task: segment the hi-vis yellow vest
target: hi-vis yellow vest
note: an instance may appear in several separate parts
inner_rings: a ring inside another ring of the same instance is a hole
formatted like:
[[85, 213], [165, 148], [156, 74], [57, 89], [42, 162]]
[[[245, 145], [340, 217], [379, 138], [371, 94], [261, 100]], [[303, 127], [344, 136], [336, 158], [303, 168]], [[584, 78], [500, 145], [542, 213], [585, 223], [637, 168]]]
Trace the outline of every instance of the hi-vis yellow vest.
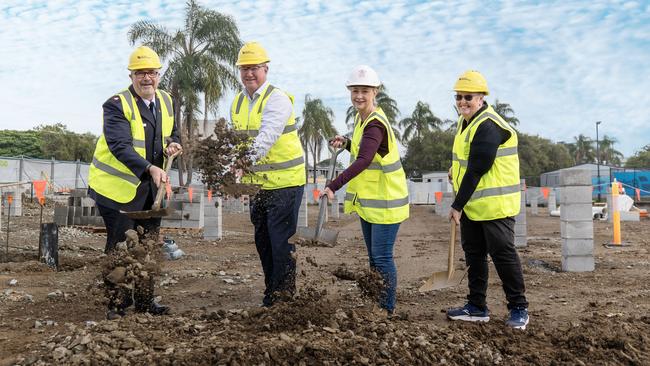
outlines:
[[401, 164], [397, 143], [392, 129], [382, 109], [378, 108], [363, 121], [361, 121], [359, 114], [355, 115], [355, 125], [351, 142], [351, 151], [350, 162], [355, 161], [358, 154], [363, 131], [369, 122], [376, 120], [383, 124], [388, 134], [388, 153], [382, 158], [378, 153], [374, 156], [371, 165], [350, 181], [347, 187], [344, 205], [345, 213], [357, 212], [359, 216], [368, 222], [378, 224], [390, 224], [399, 223], [409, 218], [409, 207], [408, 188], [404, 171]]
[[[269, 190], [304, 185], [306, 182], [305, 165], [302, 146], [298, 136], [293, 111], [286, 124], [283, 132], [268, 152], [266, 156], [256, 162], [252, 169], [254, 173], [250, 176], [243, 177], [242, 181], [247, 183], [262, 184], [262, 189]], [[260, 96], [249, 109], [249, 99], [241, 91], [234, 99], [231, 108], [231, 118], [234, 130], [243, 131], [253, 138], [258, 135], [261, 125], [263, 112], [270, 96], [273, 92], [284, 93], [270, 84], [261, 92]], [[293, 106], [293, 97], [287, 95]]]
[[[140, 179], [125, 165], [121, 162], [110, 152], [103, 133], [97, 141], [92, 164], [89, 169], [88, 185], [96, 192], [119, 203], [128, 203], [135, 198], [136, 190], [140, 183]], [[145, 132], [142, 119], [135, 98], [128, 89], [116, 94], [120, 98], [125, 118], [130, 122], [133, 148], [141, 157], [146, 158]], [[171, 135], [174, 123], [172, 100], [169, 94], [157, 89], [156, 94], [160, 102], [161, 112], [162, 137], [163, 151], [167, 144], [166, 139]]]
[[495, 112], [492, 107], [489, 106], [481, 113], [461, 132], [463, 117], [459, 118], [453, 149], [452, 172], [454, 189], [457, 193], [467, 168], [471, 142], [480, 124], [489, 119], [495, 122], [499, 127], [510, 132], [510, 138], [498, 147], [494, 163], [488, 172], [483, 175], [470, 199], [462, 210], [473, 221], [484, 221], [516, 216], [520, 210], [520, 181], [518, 152], [517, 154], [518, 139], [516, 131]]

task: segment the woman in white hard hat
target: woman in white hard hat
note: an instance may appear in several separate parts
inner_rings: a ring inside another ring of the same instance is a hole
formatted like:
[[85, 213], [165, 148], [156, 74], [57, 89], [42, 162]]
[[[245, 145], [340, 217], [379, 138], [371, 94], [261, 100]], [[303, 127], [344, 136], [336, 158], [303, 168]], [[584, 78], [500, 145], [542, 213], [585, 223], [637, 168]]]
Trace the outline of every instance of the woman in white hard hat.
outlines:
[[351, 102], [357, 111], [352, 139], [337, 135], [330, 143], [334, 147], [344, 147], [351, 152], [351, 165], [325, 187], [324, 193], [332, 201], [335, 192], [347, 183], [347, 187], [344, 206], [346, 213], [356, 212], [360, 217], [361, 226], [368, 253], [370, 267], [380, 273], [384, 282], [384, 290], [380, 296], [379, 305], [387, 315], [391, 315], [395, 308], [397, 273], [393, 255], [393, 248], [400, 223], [409, 218], [408, 192], [405, 174], [402, 168], [396, 138], [385, 114], [374, 102], [381, 83], [376, 72], [367, 65], [359, 65], [352, 70], [346, 85], [351, 94]]

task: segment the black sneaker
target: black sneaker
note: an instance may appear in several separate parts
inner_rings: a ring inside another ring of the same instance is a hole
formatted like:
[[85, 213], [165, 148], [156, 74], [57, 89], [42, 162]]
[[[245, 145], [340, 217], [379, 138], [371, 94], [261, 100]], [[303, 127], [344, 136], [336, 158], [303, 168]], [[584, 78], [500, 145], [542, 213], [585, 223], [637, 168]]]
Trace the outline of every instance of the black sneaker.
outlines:
[[514, 308], [510, 310], [510, 314], [508, 319], [505, 324], [515, 329], [525, 330], [527, 325], [529, 322], [529, 316], [527, 308]]
[[446, 314], [449, 320], [458, 320], [474, 322], [485, 322], [489, 321], [489, 311], [487, 307], [483, 310], [469, 303], [468, 303], [461, 307], [448, 309]]

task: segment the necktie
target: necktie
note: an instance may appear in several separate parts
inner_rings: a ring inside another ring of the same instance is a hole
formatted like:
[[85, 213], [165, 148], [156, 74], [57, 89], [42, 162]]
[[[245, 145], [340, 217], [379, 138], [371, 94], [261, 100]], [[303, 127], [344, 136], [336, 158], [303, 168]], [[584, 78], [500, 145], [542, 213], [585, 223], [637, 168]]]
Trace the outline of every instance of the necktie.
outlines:
[[149, 104], [149, 108], [151, 112], [154, 119], [155, 120], [156, 118], [155, 105], [156, 104], [152, 102]]

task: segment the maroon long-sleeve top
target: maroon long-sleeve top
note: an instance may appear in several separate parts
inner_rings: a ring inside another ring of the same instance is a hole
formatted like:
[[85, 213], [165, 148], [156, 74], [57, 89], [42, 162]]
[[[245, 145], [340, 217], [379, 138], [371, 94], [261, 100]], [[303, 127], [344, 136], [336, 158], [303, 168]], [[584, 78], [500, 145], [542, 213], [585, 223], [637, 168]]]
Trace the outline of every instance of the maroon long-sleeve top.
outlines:
[[[375, 155], [378, 154], [383, 157], [388, 153], [388, 135], [386, 129], [382, 123], [376, 120], [372, 120], [364, 128], [357, 157], [355, 161], [327, 186], [331, 190], [335, 192], [351, 180], [358, 175], [370, 165]], [[346, 148], [349, 152], [351, 148], [351, 143], [349, 139], [346, 144]]]

